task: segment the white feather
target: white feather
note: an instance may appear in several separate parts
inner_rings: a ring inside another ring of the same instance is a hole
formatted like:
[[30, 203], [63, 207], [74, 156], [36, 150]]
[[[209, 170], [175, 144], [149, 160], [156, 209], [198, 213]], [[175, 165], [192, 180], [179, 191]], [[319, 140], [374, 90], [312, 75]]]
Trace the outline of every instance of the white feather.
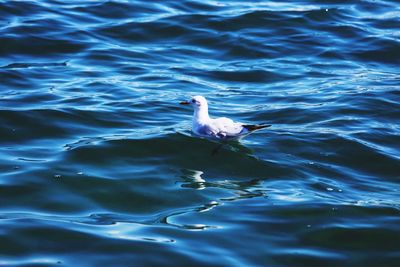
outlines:
[[243, 128], [243, 123], [235, 122], [229, 118], [223, 117], [218, 118], [214, 119], [209, 117], [208, 110], [208, 105], [206, 99], [202, 96], [194, 96], [189, 102], [194, 108], [194, 113], [192, 125], [192, 129], [195, 134], [206, 137], [221, 139], [232, 139], [241, 137], [251, 132], [244, 127]]

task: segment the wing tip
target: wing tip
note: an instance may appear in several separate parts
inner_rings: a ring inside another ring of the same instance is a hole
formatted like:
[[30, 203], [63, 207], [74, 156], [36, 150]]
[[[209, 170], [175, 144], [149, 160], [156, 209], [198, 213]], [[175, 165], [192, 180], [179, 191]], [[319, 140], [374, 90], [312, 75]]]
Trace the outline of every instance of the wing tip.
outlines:
[[244, 128], [250, 131], [253, 131], [262, 129], [267, 128], [273, 126], [270, 124], [258, 124], [256, 125], [243, 125]]

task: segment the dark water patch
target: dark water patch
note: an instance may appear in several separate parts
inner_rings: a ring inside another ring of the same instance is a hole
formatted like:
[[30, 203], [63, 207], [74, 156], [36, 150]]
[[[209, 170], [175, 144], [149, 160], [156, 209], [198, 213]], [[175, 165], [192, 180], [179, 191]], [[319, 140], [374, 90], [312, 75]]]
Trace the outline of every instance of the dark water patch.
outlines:
[[41, 36], [50, 38], [55, 36], [53, 34], [66, 34], [70, 29], [70, 25], [65, 23], [65, 22], [54, 19], [40, 18], [42, 19], [38, 19], [26, 20], [16, 23], [11, 24], [6, 28], [4, 32], [6, 35], [10, 34], [12, 36], [24, 35], [31, 36]]
[[79, 133], [95, 133], [99, 131], [92, 127], [97, 124], [102, 124], [102, 127], [116, 127], [119, 125], [125, 125], [126, 122], [122, 121], [118, 122], [111, 120], [112, 115], [105, 113], [102, 115], [89, 111], [69, 110], [32, 110], [10, 111], [2, 110], [0, 113], [2, 113], [2, 124], [6, 127], [2, 128], [4, 142], [18, 142], [24, 140], [30, 140], [52, 138], [60, 138], [65, 137]]
[[376, 11], [379, 13], [384, 14], [387, 12], [392, 11], [395, 6], [395, 2], [391, 1], [379, 1], [379, 5], [378, 5], [372, 1], [365, 1], [356, 4], [353, 9], [361, 14], [367, 15], [365, 14], [371, 15]]
[[[31, 85], [31, 79], [22, 73], [22, 72], [10, 70], [1, 70], [0, 72], [0, 76], [2, 80], [2, 84], [5, 86], [8, 86], [12, 88], [27, 88], [30, 83]], [[10, 94], [5, 94], [1, 96], [3, 97], [10, 96]], [[14, 94], [18, 94], [17, 92]]]
[[[15, 105], [15, 103], [19, 103], [22, 105], [26, 104], [28, 105], [36, 101], [43, 104], [48, 103], [52, 103], [56, 102], [61, 99], [61, 97], [54, 94], [48, 92], [40, 93], [33, 95], [27, 92], [23, 93], [22, 93], [14, 95], [13, 96], [12, 98], [4, 99], [3, 101], [3, 105], [6, 106], [11, 107]], [[47, 90], [42, 90], [45, 91]]]
[[98, 34], [109, 36], [111, 38], [118, 38], [119, 40], [123, 40], [127, 42], [134, 42], [139, 44], [149, 42], [163, 42], [179, 39], [183, 35], [188, 33], [190, 31], [185, 26], [176, 24], [171, 22], [167, 22], [157, 21], [158, 22], [140, 23], [134, 22], [126, 23], [101, 29], [98, 30]]
[[[7, 126], [2, 129], [3, 142], [16, 142], [24, 140], [28, 140], [32, 138], [41, 138], [61, 136], [65, 136], [66, 133], [64, 129], [51, 124], [42, 117], [39, 115], [40, 117], [34, 116], [36, 112], [31, 111], [28, 113], [22, 112], [18, 112], [2, 111], [2, 124]], [[32, 116], [40, 119], [32, 120]]]
[[131, 3], [125, 3], [119, 2], [107, 1], [102, 3], [94, 3], [89, 6], [84, 6], [84, 5], [73, 8], [74, 12], [82, 14], [86, 14], [88, 16], [95, 16], [106, 20], [115, 19], [117, 20], [123, 18], [129, 19], [130, 18], [145, 17], [146, 14], [150, 15], [161, 12], [159, 8], [157, 8], [157, 3], [150, 4], [145, 6], [138, 1], [134, 1]]
[[393, 15], [393, 17], [388, 17], [384, 20], [379, 20], [371, 18], [368, 21], [370, 24], [374, 26], [374, 28], [379, 29], [385, 32], [387, 37], [391, 36], [395, 38], [396, 37], [396, 33], [392, 31], [400, 29], [400, 22], [396, 19], [396, 15]]
[[[366, 117], [372, 116], [378, 118], [382, 120], [391, 120], [392, 118], [396, 118], [400, 115], [398, 111], [398, 103], [392, 101], [386, 98], [377, 97], [375, 94], [353, 94], [345, 96], [340, 96], [337, 101], [341, 108], [337, 110], [339, 114], [350, 116], [368, 116]], [[349, 106], [344, 107], [342, 103], [352, 103], [354, 106], [350, 108]]]
[[[364, 251], [369, 250], [378, 256], [380, 253], [396, 252], [399, 245], [396, 238], [398, 232], [394, 229], [377, 228], [373, 229], [369, 226], [359, 226], [355, 225], [354, 227], [343, 227], [337, 226], [327, 227], [320, 231], [314, 229], [313, 237], [314, 239], [310, 242], [322, 246], [327, 246], [332, 248], [356, 251]], [[378, 247], [377, 244], [381, 244]]]
[[[399, 170], [398, 160], [379, 152], [374, 149], [363, 144], [363, 143], [356, 140], [347, 139], [343, 138], [332, 138], [331, 140], [327, 140], [326, 145], [327, 144], [333, 148], [336, 148], [337, 157], [330, 157], [330, 162], [333, 163], [334, 162], [339, 165], [343, 166], [347, 166], [356, 170], [360, 170], [361, 172], [365, 172], [380, 175], [378, 176], [396, 177]], [[368, 164], [368, 162], [374, 162], [374, 164]], [[349, 161], [347, 157], [352, 158]]]
[[[219, 145], [205, 140], [197, 140], [192, 138], [174, 134], [168, 137], [137, 140], [114, 140], [108, 141], [100, 146], [84, 146], [74, 149], [68, 153], [68, 160], [72, 162], [86, 162], [89, 166], [106, 164], [112, 166], [117, 166], [123, 164], [127, 164], [140, 166], [145, 162], [150, 161], [160, 168], [171, 168], [167, 166], [175, 166], [179, 168], [195, 169], [199, 168], [205, 172], [215, 175], [217, 175], [215, 166], [225, 170], [230, 177], [248, 177], [248, 171], [252, 172], [251, 176], [263, 178], [268, 177], [283, 177], [292, 176], [291, 171], [274, 164], [260, 161], [250, 155], [245, 155], [252, 152], [243, 147], [239, 146], [227, 146], [219, 151], [217, 155], [213, 156], [213, 150]], [[99, 155], [112, 155], [114, 150], [118, 152], [118, 156], [111, 159]], [[198, 147], [197, 155], [192, 155], [190, 147]], [[247, 166], [243, 169], [239, 166]], [[97, 153], [92, 152], [97, 149]], [[100, 157], [92, 157], [95, 155]]]
[[366, 37], [368, 38], [363, 38], [359, 40], [360, 45], [359, 45], [352, 49], [352, 55], [358, 59], [368, 61], [384, 62], [394, 64], [398, 63], [399, 54], [398, 53], [400, 44], [398, 41], [394, 40], [380, 38], [376, 38]]
[[[281, 12], [265, 11], [254, 11], [234, 16], [229, 16], [225, 17], [217, 16], [212, 17], [205, 20], [207, 23], [207, 28], [210, 28], [218, 32], [232, 32], [241, 31], [253, 28], [265, 27], [264, 34], [272, 31], [273, 26], [277, 26], [276, 24], [284, 20], [285, 14]], [[285, 19], [290, 19], [290, 17], [288, 18]]]
[[341, 39], [348, 40], [349, 42], [353, 40], [354, 42], [359, 43], [361, 44], [359, 45], [363, 45], [363, 41], [359, 39], [363, 36], [370, 34], [364, 30], [366, 29], [364, 29], [358, 26], [346, 25], [332, 25], [328, 27], [325, 30], [334, 34], [337, 36]]
[[276, 124], [295, 124], [297, 125], [310, 123], [314, 122], [323, 121], [329, 118], [329, 114], [321, 111], [325, 109], [323, 108], [319, 109], [318, 106], [313, 110], [310, 108], [288, 107], [282, 109], [270, 110], [267, 112], [260, 112], [258, 118], [262, 121], [268, 121], [272, 122]]
[[352, 13], [348, 10], [345, 8], [340, 8], [340, 6], [336, 7], [324, 8], [323, 7], [316, 10], [312, 10], [304, 12], [305, 18], [307, 20], [313, 23], [310, 23], [310, 26], [314, 26], [323, 25], [327, 23], [332, 24], [339, 22], [344, 22], [349, 20]]
[[29, 2], [25, 3], [12, 1], [13, 2], [4, 2], [0, 3], [0, 11], [2, 15], [2, 17], [15, 16], [15, 15], [20, 16], [30, 16], [39, 13], [43, 10], [43, 6], [38, 5], [38, 4], [33, 2]]
[[[17, 40], [11, 37], [3, 36], [0, 40], [2, 44], [0, 48], [0, 55], [4, 56], [13, 55], [20, 55], [43, 56], [49, 57], [53, 56], [76, 53], [81, 51], [87, 46], [83, 43], [78, 41], [74, 41], [66, 39], [56, 39], [32, 36], [26, 37], [22, 40]], [[30, 43], [28, 47], [24, 44]]]
[[365, 142], [371, 143], [375, 149], [379, 149], [392, 157], [399, 159], [399, 156], [397, 152], [399, 148], [400, 135], [397, 134], [390, 129], [384, 128], [376, 128], [372, 131], [368, 132], [364, 132], [354, 133], [354, 137]]
[[46, 67], [63, 67], [67, 66], [67, 62], [64, 62], [60, 63], [12, 63], [2, 67], [0, 67], [2, 69], [13, 69], [26, 68], [30, 68], [39, 67], [37, 68]]
[[229, 82], [246, 82], [259, 83], [272, 82], [278, 80], [282, 80], [286, 77], [283, 77], [278, 74], [274, 73], [270, 73], [266, 71], [256, 70], [252, 70], [254, 71], [236, 71], [232, 72], [224, 71], [218, 71], [210, 72], [209, 75], [215, 79], [222, 80]]

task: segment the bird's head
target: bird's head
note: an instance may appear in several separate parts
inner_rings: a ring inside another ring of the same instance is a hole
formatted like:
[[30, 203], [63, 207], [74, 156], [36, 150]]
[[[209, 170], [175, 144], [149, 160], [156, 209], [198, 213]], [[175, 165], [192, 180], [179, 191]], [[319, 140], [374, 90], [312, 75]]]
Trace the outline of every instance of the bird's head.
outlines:
[[195, 109], [199, 109], [203, 107], [207, 107], [207, 102], [205, 98], [206, 97], [200, 96], [194, 96], [188, 101], [184, 101], [179, 104], [184, 105], [192, 105]]

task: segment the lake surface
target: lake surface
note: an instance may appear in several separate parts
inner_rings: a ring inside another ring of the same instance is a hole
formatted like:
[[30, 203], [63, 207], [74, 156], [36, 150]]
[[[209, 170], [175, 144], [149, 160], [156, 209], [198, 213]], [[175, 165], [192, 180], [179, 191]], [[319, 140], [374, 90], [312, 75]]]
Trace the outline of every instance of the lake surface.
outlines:
[[[45, 0], [41, 1], [0, 1], [0, 266], [15, 266], [325, 266], [400, 266], [400, 6], [398, 0], [250, 1], [70, 1]], [[228, 144], [213, 153], [218, 144], [191, 134], [192, 109], [177, 104], [193, 95], [203, 95], [209, 100], [210, 114], [248, 123], [269, 123], [271, 127], [248, 136], [239, 143]]]

